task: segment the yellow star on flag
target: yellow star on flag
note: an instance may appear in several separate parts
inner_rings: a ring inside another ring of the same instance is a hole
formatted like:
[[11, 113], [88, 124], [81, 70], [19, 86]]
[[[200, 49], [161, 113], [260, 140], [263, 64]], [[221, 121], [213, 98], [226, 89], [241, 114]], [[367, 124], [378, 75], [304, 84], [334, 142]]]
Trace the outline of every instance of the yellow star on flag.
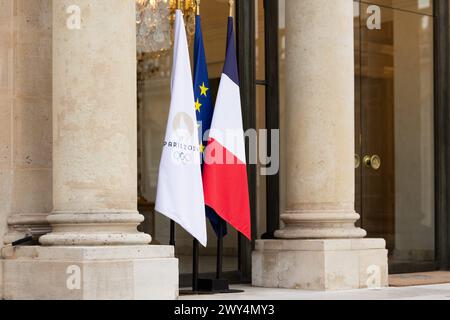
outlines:
[[204, 147], [203, 142], [200, 146], [200, 152], [203, 153], [204, 153], [205, 149], [205, 145]]
[[199, 101], [199, 99], [197, 99], [195, 103], [195, 110], [199, 112], [200, 112], [201, 107], [202, 105]]
[[206, 97], [207, 95], [207, 91], [210, 89], [206, 87], [204, 81], [203, 84], [200, 86], [199, 87], [201, 91], [201, 95], [204, 95]]

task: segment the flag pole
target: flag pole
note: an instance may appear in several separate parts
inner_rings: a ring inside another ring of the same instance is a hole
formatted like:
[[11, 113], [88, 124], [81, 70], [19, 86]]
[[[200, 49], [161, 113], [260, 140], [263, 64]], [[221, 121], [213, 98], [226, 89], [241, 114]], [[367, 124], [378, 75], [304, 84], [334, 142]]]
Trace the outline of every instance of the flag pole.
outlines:
[[[195, 238], [194, 237], [193, 244], [193, 263], [192, 268], [193, 266], [192, 281], [192, 291], [195, 293], [199, 291], [199, 284], [198, 286], [199, 278], [199, 241]], [[200, 4], [201, 0], [196, 0], [196, 15], [199, 16], [200, 14]]]
[[223, 264], [223, 230], [223, 226], [224, 222], [222, 218], [219, 217], [219, 231], [217, 245], [217, 250], [216, 271], [216, 279], [219, 280], [222, 278]]
[[174, 221], [172, 220], [170, 220], [170, 246], [174, 246], [176, 245], [175, 236], [175, 232], [176, 226]]
[[193, 265], [192, 284], [192, 291], [196, 294], [199, 290], [198, 282], [199, 278], [199, 244], [198, 240], [194, 238], [193, 243]]
[[[170, 220], [170, 238], [169, 243], [171, 246], [175, 246], [176, 245], [175, 236], [175, 232], [176, 226], [174, 221], [172, 220]], [[180, 10], [181, 8], [181, 0], [177, 0], [177, 9]]]

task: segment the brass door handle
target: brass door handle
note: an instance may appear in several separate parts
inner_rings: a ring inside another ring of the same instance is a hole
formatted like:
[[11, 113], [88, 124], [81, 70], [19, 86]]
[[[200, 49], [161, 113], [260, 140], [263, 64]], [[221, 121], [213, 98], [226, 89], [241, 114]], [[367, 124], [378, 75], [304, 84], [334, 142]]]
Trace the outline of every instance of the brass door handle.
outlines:
[[381, 160], [380, 156], [376, 155], [371, 156], [367, 155], [366, 155], [363, 160], [364, 165], [368, 168], [372, 168], [374, 170], [379, 170], [381, 167]]

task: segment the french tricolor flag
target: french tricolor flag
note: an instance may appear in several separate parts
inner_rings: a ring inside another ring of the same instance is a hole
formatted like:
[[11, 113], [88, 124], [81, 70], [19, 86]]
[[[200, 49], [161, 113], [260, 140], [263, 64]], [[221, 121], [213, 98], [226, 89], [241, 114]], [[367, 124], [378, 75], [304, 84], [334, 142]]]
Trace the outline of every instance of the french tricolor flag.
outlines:
[[246, 237], [251, 240], [251, 222], [245, 148], [245, 142], [243, 125], [239, 82], [233, 24], [233, 18], [229, 16], [228, 25], [228, 35], [225, 65], [218, 92], [214, 114], [209, 135], [208, 145], [205, 151], [203, 182], [205, 204], [215, 210], [218, 215]]

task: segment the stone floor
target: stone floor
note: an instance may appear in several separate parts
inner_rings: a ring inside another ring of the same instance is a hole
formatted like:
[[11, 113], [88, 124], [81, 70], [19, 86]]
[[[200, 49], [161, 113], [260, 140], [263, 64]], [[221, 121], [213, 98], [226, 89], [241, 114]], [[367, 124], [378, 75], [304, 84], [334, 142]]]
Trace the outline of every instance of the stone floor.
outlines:
[[395, 288], [375, 289], [335, 292], [315, 292], [295, 290], [254, 288], [250, 286], [234, 286], [233, 289], [238, 289], [245, 290], [245, 293], [233, 294], [204, 295], [200, 296], [182, 296], [179, 300], [450, 300], [450, 283], [443, 285], [439, 285]]

